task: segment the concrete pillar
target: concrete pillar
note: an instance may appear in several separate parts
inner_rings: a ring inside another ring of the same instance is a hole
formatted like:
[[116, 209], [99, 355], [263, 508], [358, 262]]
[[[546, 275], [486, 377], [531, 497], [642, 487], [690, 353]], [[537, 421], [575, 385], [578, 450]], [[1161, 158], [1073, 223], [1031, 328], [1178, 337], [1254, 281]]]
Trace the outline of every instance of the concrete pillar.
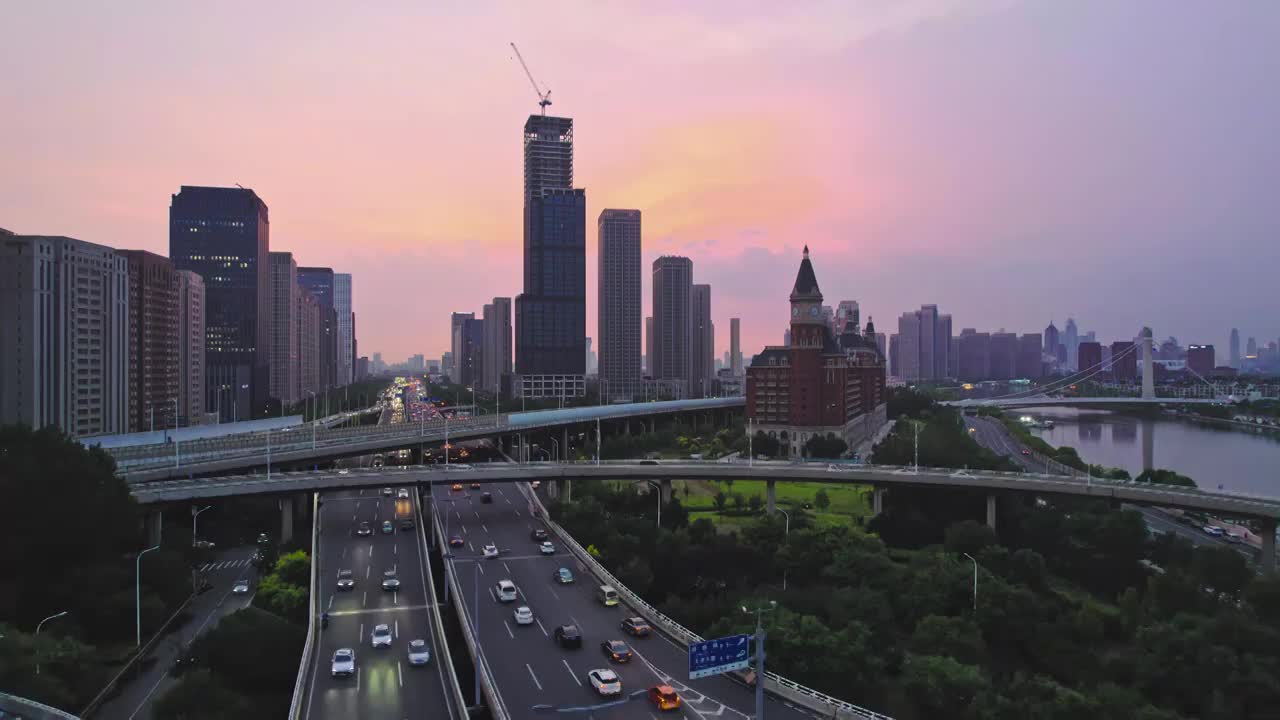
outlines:
[[1276, 567], [1276, 536], [1277, 522], [1276, 518], [1263, 518], [1261, 522], [1261, 552], [1260, 563], [1264, 572], [1273, 572]]
[[1141, 335], [1142, 339], [1142, 351], [1143, 374], [1142, 381], [1142, 399], [1155, 399], [1154, 386], [1154, 378], [1152, 352], [1152, 331], [1148, 328], [1143, 328]]
[[986, 498], [986, 522], [987, 526], [994, 530], [996, 529], [996, 498], [995, 494], [988, 494]]
[[772, 515], [776, 514], [776, 481], [772, 479], [767, 480], [766, 506], [768, 515]]
[[673, 484], [671, 479], [660, 479], [661, 497], [662, 504], [668, 504], [672, 501], [673, 489]]
[[562, 438], [559, 450], [561, 454], [561, 461], [566, 461], [570, 459], [568, 455], [569, 441], [569, 431], [568, 426], [564, 426], [562, 434]]
[[572, 487], [572, 483], [571, 479], [565, 478], [563, 481], [563, 491], [559, 502], [568, 503], [572, 501], [572, 497], [571, 493]]
[[280, 541], [281, 545], [291, 542], [293, 538], [293, 503], [291, 498], [281, 498], [277, 501], [281, 512], [281, 528]]
[[559, 490], [558, 481], [553, 479], [546, 481], [546, 490], [548, 498], [555, 501], [559, 495]]
[[883, 507], [886, 490], [884, 487], [874, 486], [873, 491], [872, 503], [873, 507], [873, 516], [878, 516], [883, 513], [884, 507]]
[[162, 540], [162, 517], [163, 515], [161, 511], [151, 511], [146, 513], [144, 520], [148, 547], [153, 547], [160, 544]]
[[304, 520], [309, 517], [309, 512], [312, 506], [310, 493], [298, 493], [294, 498], [294, 509], [295, 517]]
[[1154, 469], [1154, 422], [1148, 418], [1141, 421], [1142, 445], [1142, 466], [1144, 470], [1150, 470]]

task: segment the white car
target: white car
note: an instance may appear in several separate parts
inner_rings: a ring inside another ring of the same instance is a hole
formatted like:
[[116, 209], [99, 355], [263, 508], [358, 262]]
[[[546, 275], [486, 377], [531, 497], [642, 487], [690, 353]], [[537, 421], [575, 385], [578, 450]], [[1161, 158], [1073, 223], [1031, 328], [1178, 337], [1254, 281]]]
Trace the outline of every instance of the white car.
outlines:
[[393, 494], [391, 488], [387, 487], [382, 489], [381, 495], [389, 497]]
[[517, 625], [531, 625], [534, 621], [534, 616], [531, 609], [526, 606], [519, 606], [514, 612], [514, 619]]
[[375, 626], [371, 636], [372, 647], [376, 648], [381, 647], [390, 647], [393, 639], [392, 632], [389, 625], [385, 624], [380, 624]]
[[546, 555], [553, 555], [556, 551], [554, 545], [549, 541], [545, 541], [540, 544], [540, 550], [541, 554]]
[[356, 669], [356, 657], [353, 649], [347, 648], [342, 648], [335, 651], [333, 657], [331, 667], [331, 675], [334, 677], [355, 675]]
[[1221, 537], [1225, 534], [1223, 528], [1213, 525], [1207, 525], [1203, 527], [1203, 532], [1211, 536], [1217, 537]]
[[515, 585], [512, 581], [504, 579], [499, 581], [496, 586], [496, 593], [497, 599], [501, 602], [514, 602], [517, 598], [517, 589]]
[[588, 678], [592, 686], [600, 695], [605, 696], [620, 695], [622, 691], [622, 685], [621, 680], [617, 674], [612, 670], [608, 669], [593, 669], [588, 672]]
[[402, 499], [406, 499], [410, 497], [410, 494], [408, 488], [400, 488], [397, 492], [397, 497]]
[[388, 591], [395, 591], [399, 589], [401, 585], [400, 581], [395, 570], [388, 570], [384, 572], [384, 579], [382, 582], [382, 589]]
[[483, 556], [486, 558], [496, 558], [499, 554], [498, 548], [492, 544], [488, 544], [483, 547]]
[[338, 474], [341, 475], [345, 475], [349, 474], [349, 470], [345, 468], [342, 468], [338, 470]]
[[232, 592], [236, 594], [247, 594], [249, 591], [249, 583], [245, 580], [240, 580], [235, 583]]
[[408, 661], [411, 666], [420, 666], [428, 664], [430, 660], [430, 651], [425, 641], [421, 639], [415, 639], [410, 641], [408, 648]]

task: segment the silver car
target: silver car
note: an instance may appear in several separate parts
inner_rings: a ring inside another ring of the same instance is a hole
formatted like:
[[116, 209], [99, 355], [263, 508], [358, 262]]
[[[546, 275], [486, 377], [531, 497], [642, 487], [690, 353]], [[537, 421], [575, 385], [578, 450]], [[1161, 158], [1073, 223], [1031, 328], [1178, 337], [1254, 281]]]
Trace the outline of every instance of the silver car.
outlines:
[[517, 625], [531, 625], [534, 621], [534, 616], [531, 609], [526, 606], [519, 606], [513, 613], [515, 621]]
[[381, 647], [390, 647], [393, 640], [392, 632], [389, 625], [385, 624], [380, 624], [375, 626], [371, 636], [372, 647], [376, 648]]
[[353, 589], [355, 584], [352, 570], [348, 569], [343, 569], [338, 572], [337, 589], [340, 591], [348, 591]]
[[344, 676], [348, 677], [355, 674], [356, 670], [356, 658], [354, 650], [349, 648], [342, 648], [335, 651], [332, 661], [331, 670], [331, 676], [336, 677]]
[[401, 584], [395, 570], [389, 570], [384, 573], [384, 579], [382, 582], [382, 588], [387, 591], [394, 591], [399, 589]]
[[515, 585], [512, 581], [504, 579], [498, 582], [496, 586], [496, 593], [497, 599], [501, 602], [514, 602], [517, 598], [517, 589]]
[[421, 639], [414, 639], [409, 642], [408, 647], [408, 661], [411, 666], [420, 666], [428, 664], [431, 656], [430, 651], [425, 641]]

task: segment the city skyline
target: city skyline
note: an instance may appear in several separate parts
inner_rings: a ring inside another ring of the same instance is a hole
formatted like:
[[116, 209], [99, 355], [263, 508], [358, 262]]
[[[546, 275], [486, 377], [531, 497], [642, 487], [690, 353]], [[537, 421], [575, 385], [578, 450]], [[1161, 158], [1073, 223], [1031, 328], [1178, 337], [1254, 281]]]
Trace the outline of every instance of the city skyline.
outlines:
[[[579, 131], [576, 175], [589, 194], [588, 216], [606, 207], [637, 207], [646, 217], [645, 267], [662, 253], [689, 256], [715, 290], [716, 347], [728, 346], [728, 317], [741, 316], [744, 353], [773, 342], [787, 321], [777, 302], [787, 283], [769, 272], [812, 243], [833, 277], [853, 277], [840, 294], [859, 300], [863, 314], [887, 319], [926, 302], [948, 308], [959, 325], [1033, 332], [1067, 309], [1105, 340], [1127, 338], [1145, 324], [1185, 342], [1227, 346], [1231, 326], [1260, 339], [1280, 336], [1259, 295], [1280, 252], [1268, 239], [1279, 222], [1265, 194], [1279, 170], [1260, 159], [1280, 112], [1280, 95], [1262, 75], [1280, 12], [1264, 5], [1228, 14], [1190, 6], [927, 2], [896, 10], [835, 5], [808, 11], [750, 5], [728, 22], [722, 12], [668, 5], [612, 34], [591, 32], [619, 19], [616, 8], [584, 8], [567, 27], [519, 7], [502, 19], [466, 10], [437, 14], [407, 6], [348, 18], [323, 5], [299, 28], [288, 9], [261, 7], [255, 27], [244, 29], [231, 14], [212, 17], [179, 46], [159, 28], [190, 25], [187, 8], [79, 9], [76, 24], [57, 8], [31, 7], [7, 19], [14, 37], [0, 55], [22, 71], [0, 79], [0, 93], [29, 109], [3, 120], [0, 149], [28, 172], [0, 178], [0, 225], [19, 233], [62, 234], [102, 245], [167, 253], [166, 199], [183, 184], [253, 187], [273, 208], [273, 247], [367, 278], [352, 309], [360, 315], [360, 346], [398, 357], [447, 348], [449, 327], [425, 322], [418, 339], [401, 332], [398, 309], [420, 303], [467, 309], [519, 291], [520, 172], [511, 127], [535, 110], [535, 98], [505, 42], [517, 39], [542, 83], [555, 90], [554, 114], [574, 117]], [[503, 253], [482, 281], [433, 269], [478, 253]], [[1017, 304], [978, 291], [973, 279], [996, 274]], [[32, 44], [56, 29], [68, 43], [48, 60]], [[407, 85], [384, 68], [406, 66], [426, 81]], [[678, 37], [678, 53], [655, 53], [660, 32]], [[642, 111], [661, 87], [661, 119]], [[284, 49], [270, 54], [233, 52], [240, 45]], [[588, 237], [586, 267], [596, 263], [596, 239]], [[596, 326], [595, 302], [588, 302], [587, 328]], [[450, 147], [427, 141], [449, 130]], [[596, 278], [588, 272], [586, 295], [594, 299]], [[595, 55], [622, 62], [582, 62]]]

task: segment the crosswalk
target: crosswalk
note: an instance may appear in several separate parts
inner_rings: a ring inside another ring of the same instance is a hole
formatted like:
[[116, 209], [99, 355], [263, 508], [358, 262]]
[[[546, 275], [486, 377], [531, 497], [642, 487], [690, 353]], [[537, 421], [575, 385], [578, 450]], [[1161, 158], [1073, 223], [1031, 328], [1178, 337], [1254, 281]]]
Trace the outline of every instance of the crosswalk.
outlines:
[[211, 572], [248, 566], [252, 561], [248, 558], [212, 563], [206, 563], [198, 569], [202, 572]]

